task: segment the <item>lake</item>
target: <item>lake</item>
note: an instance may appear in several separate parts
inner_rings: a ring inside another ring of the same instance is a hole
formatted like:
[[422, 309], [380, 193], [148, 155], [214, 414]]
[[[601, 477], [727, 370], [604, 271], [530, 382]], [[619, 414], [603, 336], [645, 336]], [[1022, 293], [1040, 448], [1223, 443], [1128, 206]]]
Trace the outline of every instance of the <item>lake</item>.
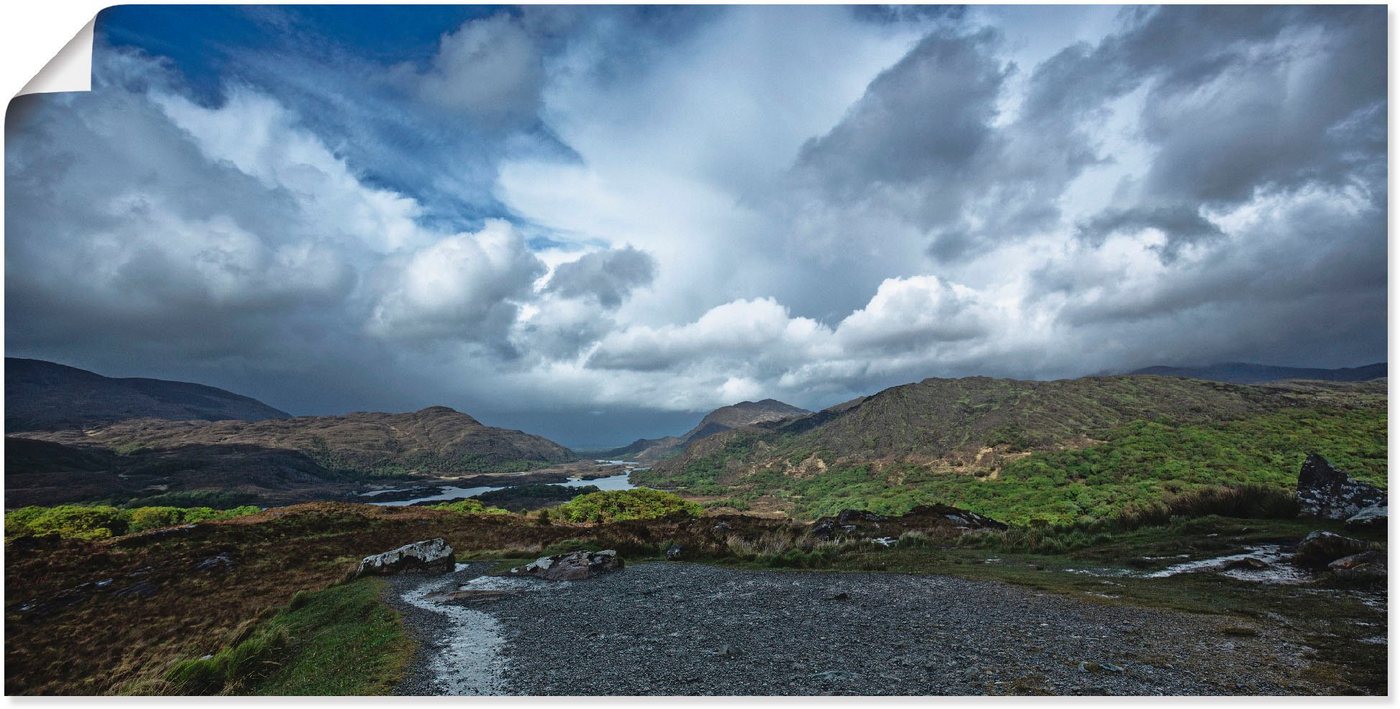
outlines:
[[[404, 500], [377, 502], [370, 501], [370, 504], [385, 506], [406, 506], [424, 502], [442, 502], [467, 498], [516, 486], [489, 486], [471, 487], [441, 486], [441, 493]], [[624, 490], [636, 487], [628, 479], [630, 470], [617, 475], [589, 480], [572, 479], [562, 483], [552, 483], [566, 487], [581, 487], [592, 485], [602, 490]], [[365, 497], [372, 497], [376, 495], [401, 491], [407, 488], [381, 490], [360, 494]]]

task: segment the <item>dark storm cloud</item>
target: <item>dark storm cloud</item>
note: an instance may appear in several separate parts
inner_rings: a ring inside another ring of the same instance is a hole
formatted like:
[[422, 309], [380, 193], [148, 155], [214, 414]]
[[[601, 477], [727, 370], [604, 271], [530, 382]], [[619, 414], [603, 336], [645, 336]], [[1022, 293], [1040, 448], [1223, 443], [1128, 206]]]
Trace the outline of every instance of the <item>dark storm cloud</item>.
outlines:
[[[1188, 317], [1213, 323], [1214, 349], [1244, 349], [1233, 333], [1242, 326], [1258, 332], [1261, 318], [1276, 332], [1343, 331], [1351, 341], [1373, 341], [1375, 331], [1385, 332], [1384, 311], [1356, 305], [1375, 301], [1385, 287], [1385, 138], [1384, 13], [1375, 8], [1276, 8], [1174, 7], [1133, 12], [1129, 28], [1091, 52], [1082, 47], [1068, 49], [1046, 66], [1060, 65], [1074, 85], [1110, 98], [1143, 84], [1147, 87], [1140, 120], [1142, 135], [1156, 150], [1141, 183], [1129, 191], [1139, 194], [1139, 205], [1111, 208], [1080, 224], [1079, 237], [1097, 245], [1112, 234], [1157, 228], [1167, 239], [1159, 249], [1168, 271], [1150, 285], [1104, 274], [1039, 273], [1044, 292], [1057, 291], [1072, 298], [1059, 317], [1074, 327]], [[1267, 195], [1293, 195], [1296, 202], [1265, 208], [1257, 222], [1229, 238], [1201, 209], [1227, 210]], [[1329, 337], [1304, 335], [1291, 341], [1285, 354], [1296, 357], [1335, 348]], [[1197, 260], [1177, 260], [1187, 245], [1206, 248]], [[1170, 358], [1191, 362], [1191, 353], [1168, 350]], [[1281, 353], [1264, 351], [1249, 356], [1264, 361]], [[1333, 309], [1327, 323], [1318, 322], [1318, 312]], [[1349, 198], [1324, 192], [1350, 188]]]
[[1220, 228], [1201, 215], [1198, 209], [1182, 205], [1106, 210], [1078, 227], [1079, 237], [1091, 243], [1101, 245], [1106, 237], [1116, 233], [1135, 232], [1151, 229], [1159, 230], [1167, 240], [1159, 249], [1164, 261], [1174, 261], [1184, 246], [1224, 237]]
[[589, 253], [577, 260], [559, 265], [546, 286], [546, 291], [570, 298], [593, 298], [604, 307], [616, 309], [633, 289], [650, 284], [655, 276], [655, 260], [647, 254], [629, 246], [625, 248]]

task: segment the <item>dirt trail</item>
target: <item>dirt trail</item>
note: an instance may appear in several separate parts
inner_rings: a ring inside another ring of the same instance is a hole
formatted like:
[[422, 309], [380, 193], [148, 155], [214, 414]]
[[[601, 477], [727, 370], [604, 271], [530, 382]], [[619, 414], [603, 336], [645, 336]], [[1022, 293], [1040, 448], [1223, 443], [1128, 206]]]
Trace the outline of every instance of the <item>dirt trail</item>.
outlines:
[[[1082, 601], [996, 582], [927, 575], [754, 571], [695, 564], [643, 563], [593, 580], [562, 583], [481, 577], [480, 563], [444, 578], [400, 577], [395, 602], [422, 645], [412, 672], [399, 691], [406, 694], [481, 693], [568, 695], [774, 694], [941, 695], [1036, 693], [1071, 694], [1297, 694], [1317, 691], [1293, 678], [1306, 664], [1299, 649], [1262, 624], [1253, 638], [1223, 633], [1224, 619]], [[503, 581], [516, 593], [485, 604], [436, 608], [423, 599], [424, 586], [500, 588]]]

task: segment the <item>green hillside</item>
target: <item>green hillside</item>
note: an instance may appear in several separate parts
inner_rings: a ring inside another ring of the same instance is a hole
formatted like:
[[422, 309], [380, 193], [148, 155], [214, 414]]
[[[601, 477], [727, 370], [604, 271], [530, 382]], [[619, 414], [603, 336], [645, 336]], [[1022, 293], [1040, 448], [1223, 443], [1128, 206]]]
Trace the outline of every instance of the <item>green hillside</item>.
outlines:
[[692, 446], [683, 455], [635, 475], [643, 483], [718, 499], [710, 505], [777, 508], [806, 519], [852, 507], [897, 514], [920, 504], [948, 503], [1010, 522], [1076, 523], [1104, 519], [1132, 505], [1148, 504], [1204, 487], [1249, 484], [1289, 488], [1306, 453], [1316, 450], [1367, 481], [1386, 484], [1386, 416], [1384, 383], [1339, 384], [1303, 383], [1251, 387], [1164, 377], [1104, 377], [1048, 382], [986, 379], [931, 380], [899, 387], [773, 429], [729, 432]]

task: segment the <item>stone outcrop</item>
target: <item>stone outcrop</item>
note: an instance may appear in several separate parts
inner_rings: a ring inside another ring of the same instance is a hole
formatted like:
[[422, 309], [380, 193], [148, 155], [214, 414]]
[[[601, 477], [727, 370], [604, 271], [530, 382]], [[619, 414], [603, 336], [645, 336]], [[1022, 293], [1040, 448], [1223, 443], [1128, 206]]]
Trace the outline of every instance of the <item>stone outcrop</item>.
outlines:
[[1327, 569], [1341, 577], [1359, 579], [1379, 579], [1385, 577], [1387, 573], [1387, 558], [1385, 553], [1379, 551], [1371, 550], [1337, 559], [1328, 564]]
[[1373, 529], [1385, 529], [1388, 522], [1388, 506], [1385, 502], [1365, 508], [1347, 519], [1345, 524], [1348, 529], [1358, 530]]
[[524, 566], [510, 569], [510, 574], [529, 576], [556, 581], [570, 581], [586, 579], [605, 573], [620, 570], [625, 566], [615, 550], [605, 550], [600, 552], [580, 551], [540, 558]]
[[1362, 553], [1368, 549], [1365, 542], [1326, 531], [1315, 531], [1308, 534], [1298, 546], [1295, 552], [1294, 563], [1300, 567], [1318, 570], [1327, 568], [1330, 563], [1341, 558]]
[[832, 517], [823, 517], [814, 522], [811, 531], [812, 536], [821, 539], [846, 538], [896, 538], [905, 531], [917, 531], [927, 533], [942, 531], [956, 533], [980, 530], [1004, 530], [1008, 526], [998, 521], [966, 510], [946, 505], [937, 504], [919, 506], [898, 517], [889, 517], [866, 511], [847, 509]]
[[454, 549], [441, 538], [411, 543], [383, 553], [365, 557], [351, 575], [352, 579], [367, 575], [389, 575], [408, 572], [443, 573], [453, 570], [455, 563]]
[[1309, 455], [1302, 466], [1297, 483], [1296, 499], [1302, 515], [1335, 520], [1348, 520], [1366, 509], [1386, 503], [1386, 492], [1372, 485], [1353, 480], [1344, 472], [1336, 469], [1322, 456], [1315, 453]]

